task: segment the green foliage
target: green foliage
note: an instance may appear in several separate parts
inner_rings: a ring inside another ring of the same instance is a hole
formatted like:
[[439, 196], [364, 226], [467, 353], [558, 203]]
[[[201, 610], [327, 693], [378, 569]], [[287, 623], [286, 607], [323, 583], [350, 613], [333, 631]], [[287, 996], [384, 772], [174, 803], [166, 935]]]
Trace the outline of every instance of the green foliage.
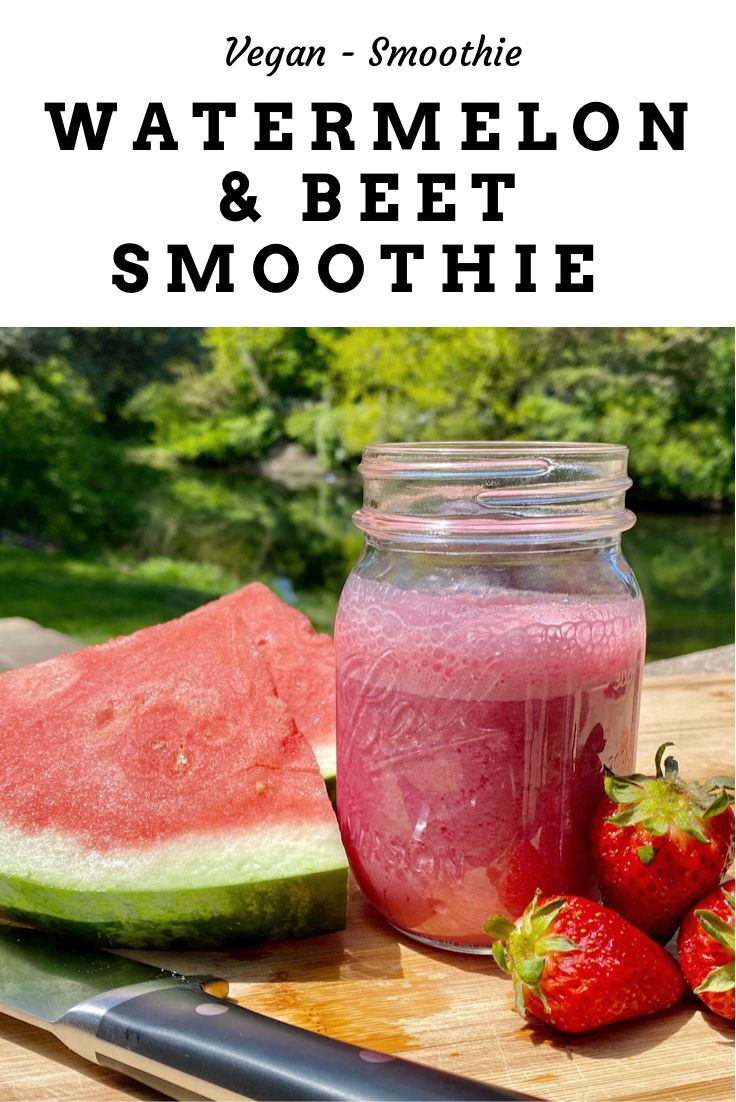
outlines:
[[185, 460], [224, 464], [263, 458], [271, 447], [284, 436], [284, 421], [295, 404], [306, 399], [319, 385], [325, 361], [319, 345], [304, 329], [229, 329], [209, 329], [203, 342], [208, 354], [206, 362], [178, 364], [173, 382], [156, 381], [143, 388], [127, 405], [129, 414], [152, 424], [153, 442]]
[[286, 434], [320, 456], [326, 465], [352, 465], [366, 444], [389, 439], [524, 439], [597, 440], [629, 444], [636, 499], [648, 501], [726, 504], [733, 500], [733, 332], [713, 329], [370, 329], [314, 333], [328, 358], [330, 386], [322, 401], [293, 411], [284, 424]]
[[202, 342], [202, 330], [189, 328], [157, 328], [153, 327], [101, 328], [77, 328], [38, 330], [37, 343], [42, 340], [69, 363], [86, 382], [97, 409], [104, 415], [110, 429], [119, 432], [131, 429], [126, 418], [126, 402], [142, 387], [154, 380], [172, 378], [176, 365], [183, 362], [201, 364], [206, 363], [207, 351]]
[[342, 329], [270, 328], [160, 329], [0, 329], [0, 499], [2, 526], [71, 548], [136, 544], [140, 517], [155, 512], [157, 474], [124, 454], [120, 442], [151, 445], [174, 462], [226, 467], [262, 461], [274, 447], [295, 440], [325, 468], [352, 471], [364, 445], [388, 439], [591, 439], [629, 444], [635, 501], [725, 506], [733, 501], [733, 332], [719, 329], [377, 328]]
[[315, 337], [329, 358], [331, 387], [322, 402], [288, 419], [286, 431], [329, 463], [345, 464], [357, 457], [366, 444], [388, 439], [445, 439], [494, 437], [500, 435], [508, 419], [508, 404], [521, 375], [533, 369], [532, 362], [524, 365], [519, 353], [519, 331], [499, 329], [363, 328], [333, 332], [314, 331]]
[[149, 479], [123, 461], [118, 450], [101, 431], [101, 419], [83, 382], [62, 360], [53, 358], [36, 366], [26, 361], [21, 368], [16, 360], [16, 372], [0, 365], [0, 512], [2, 527], [51, 541], [73, 549], [91, 547], [103, 542], [123, 542], [137, 522], [136, 498]]
[[516, 436], [560, 440], [589, 439], [626, 443], [630, 449], [635, 498], [646, 501], [720, 503], [733, 502], [733, 331], [705, 329], [624, 329], [550, 330], [544, 374], [532, 380], [515, 407]]

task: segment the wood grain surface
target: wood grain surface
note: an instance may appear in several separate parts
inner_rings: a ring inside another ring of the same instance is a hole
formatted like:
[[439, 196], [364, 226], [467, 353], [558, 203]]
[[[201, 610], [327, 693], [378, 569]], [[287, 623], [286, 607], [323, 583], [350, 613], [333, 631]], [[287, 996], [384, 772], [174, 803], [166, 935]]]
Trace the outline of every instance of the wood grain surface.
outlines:
[[[553, 1102], [596, 1102], [604, 1100], [688, 1102], [699, 1099], [715, 1102], [733, 1098], [733, 1032], [727, 1024], [703, 1009], [693, 997], [657, 1018], [628, 1023], [572, 1040], [523, 1022], [511, 1009], [510, 983], [487, 959], [429, 950], [399, 937], [384, 925], [353, 886], [347, 930], [341, 934], [226, 953], [198, 954], [135, 954], [141, 959], [183, 972], [208, 972], [224, 976], [231, 982], [231, 996], [245, 1006], [294, 1024], [357, 1044], [407, 1056], [450, 1071], [525, 1091]], [[639, 748], [639, 769], [650, 772], [655, 749], [661, 741], [672, 740], [684, 775], [703, 777], [733, 769], [733, 679], [716, 675], [646, 680], [644, 687]], [[81, 1100], [92, 1102], [161, 1098], [149, 1089], [78, 1059], [47, 1033], [0, 1016], [0, 1099], [21, 1102]]]

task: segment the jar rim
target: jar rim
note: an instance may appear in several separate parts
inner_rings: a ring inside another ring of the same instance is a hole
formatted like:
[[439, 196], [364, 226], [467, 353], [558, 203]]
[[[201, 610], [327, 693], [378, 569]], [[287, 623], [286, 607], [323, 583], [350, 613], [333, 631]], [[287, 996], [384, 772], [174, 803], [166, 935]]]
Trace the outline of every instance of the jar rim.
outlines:
[[632, 484], [627, 472], [628, 449], [625, 445], [596, 442], [507, 440], [495, 441], [400, 442], [371, 445], [364, 450], [360, 469], [364, 485], [364, 504], [353, 519], [359, 528], [376, 538], [405, 540], [413, 543], [438, 542], [514, 541], [533, 537], [535, 541], [589, 539], [618, 533], [632, 526], [636, 517], [624, 507], [625, 493]]
[[620, 444], [588, 441], [494, 440], [454, 441], [420, 441], [373, 444], [364, 448], [358, 469], [365, 476], [391, 477], [393, 471], [403, 476], [420, 469], [437, 472], [447, 468], [475, 468], [494, 461], [505, 460], [510, 456], [523, 456], [532, 461], [554, 460], [563, 457], [581, 459], [626, 461], [628, 457], [628, 446]]

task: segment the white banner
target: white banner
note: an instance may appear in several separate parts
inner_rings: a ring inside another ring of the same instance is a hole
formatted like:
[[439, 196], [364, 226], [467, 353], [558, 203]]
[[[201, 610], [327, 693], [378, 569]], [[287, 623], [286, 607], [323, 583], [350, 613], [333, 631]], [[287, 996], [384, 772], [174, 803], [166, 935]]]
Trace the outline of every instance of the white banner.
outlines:
[[643, 0], [426, 4], [376, 2], [362, 6], [293, 0], [265, 4], [133, 1], [111, 6], [95, 0], [29, 0], [3, 9], [0, 325], [482, 324], [669, 325], [733, 324], [732, 7], [721, 3]]

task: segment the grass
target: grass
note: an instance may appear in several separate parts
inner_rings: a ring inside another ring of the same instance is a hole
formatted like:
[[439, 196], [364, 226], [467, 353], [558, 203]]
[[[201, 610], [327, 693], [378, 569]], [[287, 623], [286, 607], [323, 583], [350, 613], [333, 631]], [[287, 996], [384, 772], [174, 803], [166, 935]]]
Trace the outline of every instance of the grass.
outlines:
[[97, 642], [175, 617], [234, 587], [238, 582], [213, 566], [175, 562], [165, 559], [150, 559], [141, 563], [117, 559], [85, 559], [0, 545], [0, 615], [25, 617], [69, 635], [83, 643]]

